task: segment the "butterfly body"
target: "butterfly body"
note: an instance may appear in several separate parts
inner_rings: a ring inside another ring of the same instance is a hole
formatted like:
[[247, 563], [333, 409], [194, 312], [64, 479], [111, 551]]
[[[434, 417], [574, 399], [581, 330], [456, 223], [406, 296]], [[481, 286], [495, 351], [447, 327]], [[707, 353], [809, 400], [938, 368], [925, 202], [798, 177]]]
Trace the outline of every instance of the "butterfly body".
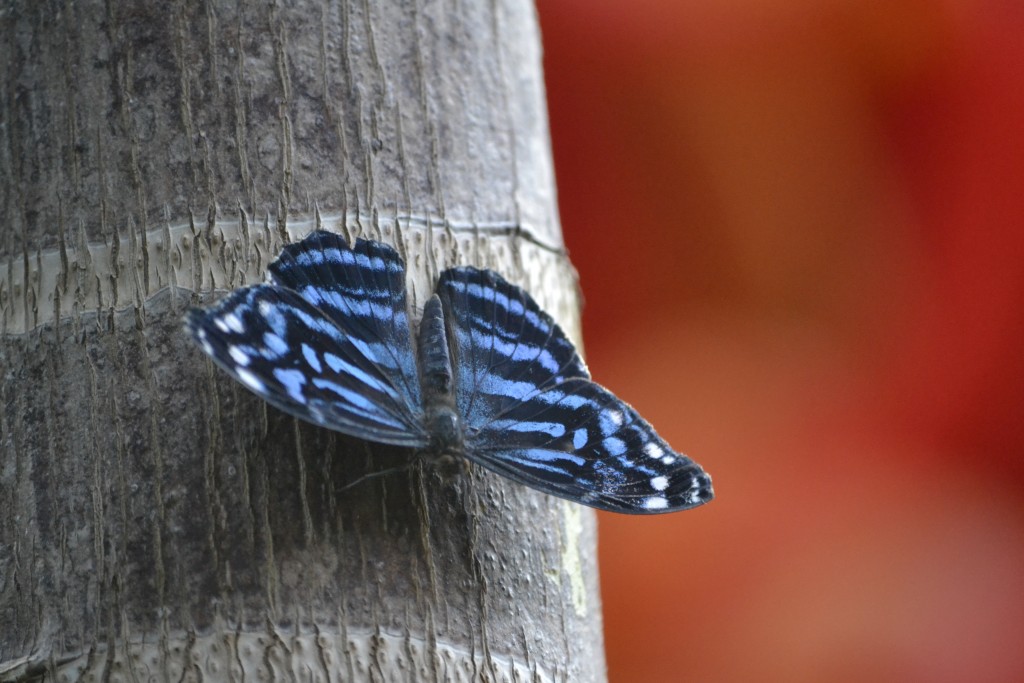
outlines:
[[442, 307], [438, 296], [434, 295], [427, 302], [422, 316], [418, 338], [421, 384], [425, 410], [425, 423], [431, 439], [427, 451], [434, 455], [459, 455], [463, 452], [464, 438], [453, 391], [452, 366]]
[[222, 368], [270, 403], [302, 419], [363, 439], [413, 448], [435, 458], [462, 457], [533, 488], [597, 508], [628, 513], [659, 513], [695, 507], [713, 498], [710, 478], [689, 458], [672, 450], [631, 407], [591, 380], [586, 367], [562, 331], [525, 291], [490, 271], [464, 266], [443, 271], [434, 295], [426, 302], [415, 336], [407, 304], [404, 263], [394, 250], [381, 243], [359, 240], [351, 247], [336, 235], [316, 231], [302, 241], [288, 246], [270, 267], [270, 283], [235, 291], [213, 309], [190, 311], [186, 326], [203, 350]]

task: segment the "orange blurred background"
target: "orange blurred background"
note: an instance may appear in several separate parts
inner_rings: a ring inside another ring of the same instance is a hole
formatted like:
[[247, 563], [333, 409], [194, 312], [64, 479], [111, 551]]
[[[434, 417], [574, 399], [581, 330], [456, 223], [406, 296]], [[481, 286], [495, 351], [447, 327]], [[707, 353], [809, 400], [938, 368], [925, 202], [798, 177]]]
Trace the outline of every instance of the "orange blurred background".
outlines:
[[609, 672], [612, 683], [639, 681], [1024, 681], [1024, 122], [1024, 2], [991, 0], [798, 0], [709, 2], [705, 0], [539, 0], [563, 230], [585, 294], [585, 349], [594, 377], [634, 404], [672, 444], [700, 461], [714, 477], [717, 501], [696, 511], [650, 519], [602, 514], [600, 551]]

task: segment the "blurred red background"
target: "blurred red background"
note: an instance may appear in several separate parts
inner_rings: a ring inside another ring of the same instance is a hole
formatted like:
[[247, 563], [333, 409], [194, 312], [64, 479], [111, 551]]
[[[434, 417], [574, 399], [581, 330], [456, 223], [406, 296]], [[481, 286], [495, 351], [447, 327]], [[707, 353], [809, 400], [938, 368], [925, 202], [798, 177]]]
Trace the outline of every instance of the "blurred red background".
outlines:
[[586, 298], [584, 319], [587, 356], [595, 377], [635, 405], [671, 443], [700, 461], [714, 477], [717, 500], [695, 511], [654, 519], [601, 514], [601, 565], [609, 673], [612, 681], [1024, 681], [1024, 154], [1024, 4], [1010, 0], [891, 0], [886, 3], [828, 0], [697, 2], [693, 0], [539, 0], [551, 122], [565, 237]]

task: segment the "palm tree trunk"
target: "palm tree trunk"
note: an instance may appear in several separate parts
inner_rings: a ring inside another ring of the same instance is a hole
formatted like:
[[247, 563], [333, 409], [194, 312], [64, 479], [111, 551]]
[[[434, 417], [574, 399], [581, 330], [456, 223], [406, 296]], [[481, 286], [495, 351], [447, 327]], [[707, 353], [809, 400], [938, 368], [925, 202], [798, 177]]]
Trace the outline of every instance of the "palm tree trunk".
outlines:
[[451, 477], [430, 469], [384, 476], [345, 490], [359, 475], [402, 464], [410, 453], [370, 445], [296, 422], [264, 404], [212, 367], [181, 330], [184, 309], [259, 278], [282, 244], [318, 227], [395, 243], [409, 264], [414, 302], [429, 294], [438, 270], [458, 262], [494, 267], [525, 286], [576, 337], [578, 308], [572, 270], [561, 247], [547, 130], [536, 16], [526, 0], [488, 3], [278, 1], [185, 3], [56, 1], [7, 4], [0, 12], [0, 187], [3, 215], [0, 246], [0, 679], [127, 676], [166, 681], [281, 676], [321, 680], [604, 680], [593, 514], [477, 470]]

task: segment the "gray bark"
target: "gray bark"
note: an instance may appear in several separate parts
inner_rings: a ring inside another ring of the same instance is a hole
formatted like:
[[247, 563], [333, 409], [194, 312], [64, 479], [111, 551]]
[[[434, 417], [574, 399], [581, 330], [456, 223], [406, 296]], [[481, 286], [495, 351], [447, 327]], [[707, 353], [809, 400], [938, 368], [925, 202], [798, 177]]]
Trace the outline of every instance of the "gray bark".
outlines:
[[335, 680], [604, 680], [593, 513], [475, 469], [453, 476], [424, 467], [343, 489], [359, 475], [406, 463], [409, 452], [374, 446], [298, 422], [269, 407], [214, 368], [182, 333], [182, 312], [234, 287], [258, 281], [282, 244], [318, 227], [395, 243], [408, 262], [413, 306], [423, 304], [438, 270], [459, 262], [493, 267], [529, 289], [574, 337], [578, 334], [575, 279], [561, 246], [549, 149], [536, 17], [526, 0], [475, 2], [164, 2], [6, 2], [0, 10], [0, 189], [3, 215], [0, 246], [0, 679], [113, 678], [224, 680], [251, 676]]

